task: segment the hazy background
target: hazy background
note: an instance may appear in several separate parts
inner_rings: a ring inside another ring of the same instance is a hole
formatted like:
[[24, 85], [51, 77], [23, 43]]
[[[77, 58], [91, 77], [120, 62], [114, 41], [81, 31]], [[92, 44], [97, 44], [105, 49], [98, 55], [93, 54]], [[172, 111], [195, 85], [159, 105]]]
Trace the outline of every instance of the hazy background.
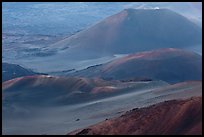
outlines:
[[92, 25], [99, 21], [124, 9], [129, 8], [168, 8], [180, 13], [189, 18], [200, 25], [202, 21], [202, 2], [3, 2], [2, 7], [2, 23], [3, 33], [24, 34], [33, 34], [56, 35], [69, 35]]

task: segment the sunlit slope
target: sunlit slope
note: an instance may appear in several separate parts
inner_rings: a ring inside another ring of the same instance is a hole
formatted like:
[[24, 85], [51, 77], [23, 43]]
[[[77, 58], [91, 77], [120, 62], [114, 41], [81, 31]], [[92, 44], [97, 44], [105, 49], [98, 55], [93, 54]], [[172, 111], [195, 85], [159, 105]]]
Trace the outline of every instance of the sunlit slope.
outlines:
[[196, 53], [184, 50], [178, 49], [169, 48], [165, 49], [161, 49], [150, 51], [137, 53], [128, 55], [129, 56], [122, 57], [113, 61], [111, 61], [102, 65], [90, 67], [86, 69], [69, 74], [75, 76], [96, 77], [100, 77], [106, 79], [114, 79], [118, 80], [131, 79], [151, 79], [162, 80], [171, 83], [175, 83], [190, 80], [202, 80], [202, 57]]

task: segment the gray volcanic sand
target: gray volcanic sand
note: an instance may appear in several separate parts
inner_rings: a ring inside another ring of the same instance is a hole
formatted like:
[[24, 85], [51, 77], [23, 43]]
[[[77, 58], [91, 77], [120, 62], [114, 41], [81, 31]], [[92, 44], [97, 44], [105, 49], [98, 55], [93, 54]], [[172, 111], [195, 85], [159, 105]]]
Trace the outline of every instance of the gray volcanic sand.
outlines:
[[167, 100], [182, 98], [186, 98], [194, 96], [202, 96], [202, 81], [197, 81], [195, 82], [187, 82], [171, 85], [161, 86], [161, 88], [148, 88], [138, 91], [136, 89], [134, 90], [138, 92], [130, 92], [112, 97], [107, 98], [81, 104], [73, 105], [69, 105], [57, 107], [41, 108], [22, 108], [14, 105], [12, 110], [6, 109], [4, 106], [3, 111], [3, 134], [62, 134], [66, 134], [74, 130], [87, 127], [87, 126], [95, 124], [106, 119], [122, 115], [125, 112], [131, 109], [138, 107], [143, 107], [160, 102]]

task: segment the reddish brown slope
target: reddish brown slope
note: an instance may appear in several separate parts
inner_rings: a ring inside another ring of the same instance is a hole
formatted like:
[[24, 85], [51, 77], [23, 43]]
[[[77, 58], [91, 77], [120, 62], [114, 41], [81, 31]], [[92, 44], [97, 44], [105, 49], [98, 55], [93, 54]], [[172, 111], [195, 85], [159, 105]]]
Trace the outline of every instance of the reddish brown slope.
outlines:
[[[34, 76], [27, 76], [14, 79], [6, 81], [7, 82], [2, 83], [3, 102], [5, 101], [11, 103], [9, 104], [16, 103], [14, 104], [19, 103], [22, 105], [38, 105], [42, 106], [42, 104], [50, 105], [51, 103], [56, 102], [53, 104], [64, 103], [68, 104], [73, 103], [79, 103], [79, 102], [91, 99], [91, 98], [90, 94], [95, 93], [101, 91], [101, 89], [96, 89], [99, 88], [99, 87], [107, 91], [108, 87], [115, 87], [115, 85], [120, 84], [120, 82], [114, 81], [107, 81], [100, 79], [90, 79], [79, 77], [61, 77], [45, 75], [38, 75]], [[111, 91], [116, 91], [116, 89], [112, 89]], [[41, 100], [40, 102], [38, 101]]]
[[98, 134], [100, 135], [109, 134], [113, 135], [118, 134], [130, 134], [139, 135], [158, 134], [156, 135], [164, 134], [168, 135], [173, 134], [202, 134], [202, 97], [195, 97], [190, 99], [182, 100], [173, 100], [164, 102], [145, 108], [138, 109], [134, 109], [121, 116], [121, 117], [105, 121], [82, 130], [78, 130], [70, 133], [71, 134], [84, 135], [82, 134], [89, 135], [94, 135]]
[[143, 87], [151, 85], [155, 86], [161, 86], [168, 85], [167, 83], [158, 81], [154, 81], [147, 83], [139, 83], [123, 82], [112, 80], [113, 81], [108, 81], [97, 78], [70, 77], [61, 77], [45, 75], [37, 75], [35, 76], [27, 76], [14, 79], [6, 81], [2, 83], [2, 88], [3, 102], [9, 102], [9, 104], [15, 103], [14, 104], [18, 103], [21, 105], [38, 105], [42, 106], [42, 104], [49, 105], [58, 104], [68, 104], [81, 103], [83, 102], [97, 99], [120, 94], [132, 90], [137, 87]]
[[202, 56], [193, 52], [188, 52], [190, 51], [185, 50], [170, 48], [165, 49], [160, 49], [149, 51], [132, 54], [124, 57], [119, 58], [108, 63], [98, 66], [89, 68], [70, 74], [74, 76], [89, 77], [99, 77], [105, 79], [123, 80], [130, 79], [144, 79], [148, 78], [151, 79], [162, 80], [172, 84], [185, 81], [194, 80], [202, 80]]

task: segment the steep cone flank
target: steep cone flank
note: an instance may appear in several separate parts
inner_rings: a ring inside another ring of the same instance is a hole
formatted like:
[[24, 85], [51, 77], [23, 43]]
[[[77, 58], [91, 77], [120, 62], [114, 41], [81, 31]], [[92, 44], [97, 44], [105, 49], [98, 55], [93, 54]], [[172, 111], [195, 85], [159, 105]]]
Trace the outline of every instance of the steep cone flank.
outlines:
[[75, 52], [82, 50], [86, 50], [88, 52], [92, 51], [96, 52], [100, 52], [100, 54], [109, 53], [113, 54], [122, 53], [130, 53], [160, 48], [170, 48], [168, 47], [177, 48], [186, 48], [200, 44], [201, 44], [201, 28], [184, 17], [170, 10], [166, 9], [160, 9], [156, 10], [152, 9], [126, 9], [117, 14], [116, 14], [105, 19], [93, 26], [88, 29], [55, 44], [53, 46], [57, 48], [60, 47], [63, 49], [72, 50]]

